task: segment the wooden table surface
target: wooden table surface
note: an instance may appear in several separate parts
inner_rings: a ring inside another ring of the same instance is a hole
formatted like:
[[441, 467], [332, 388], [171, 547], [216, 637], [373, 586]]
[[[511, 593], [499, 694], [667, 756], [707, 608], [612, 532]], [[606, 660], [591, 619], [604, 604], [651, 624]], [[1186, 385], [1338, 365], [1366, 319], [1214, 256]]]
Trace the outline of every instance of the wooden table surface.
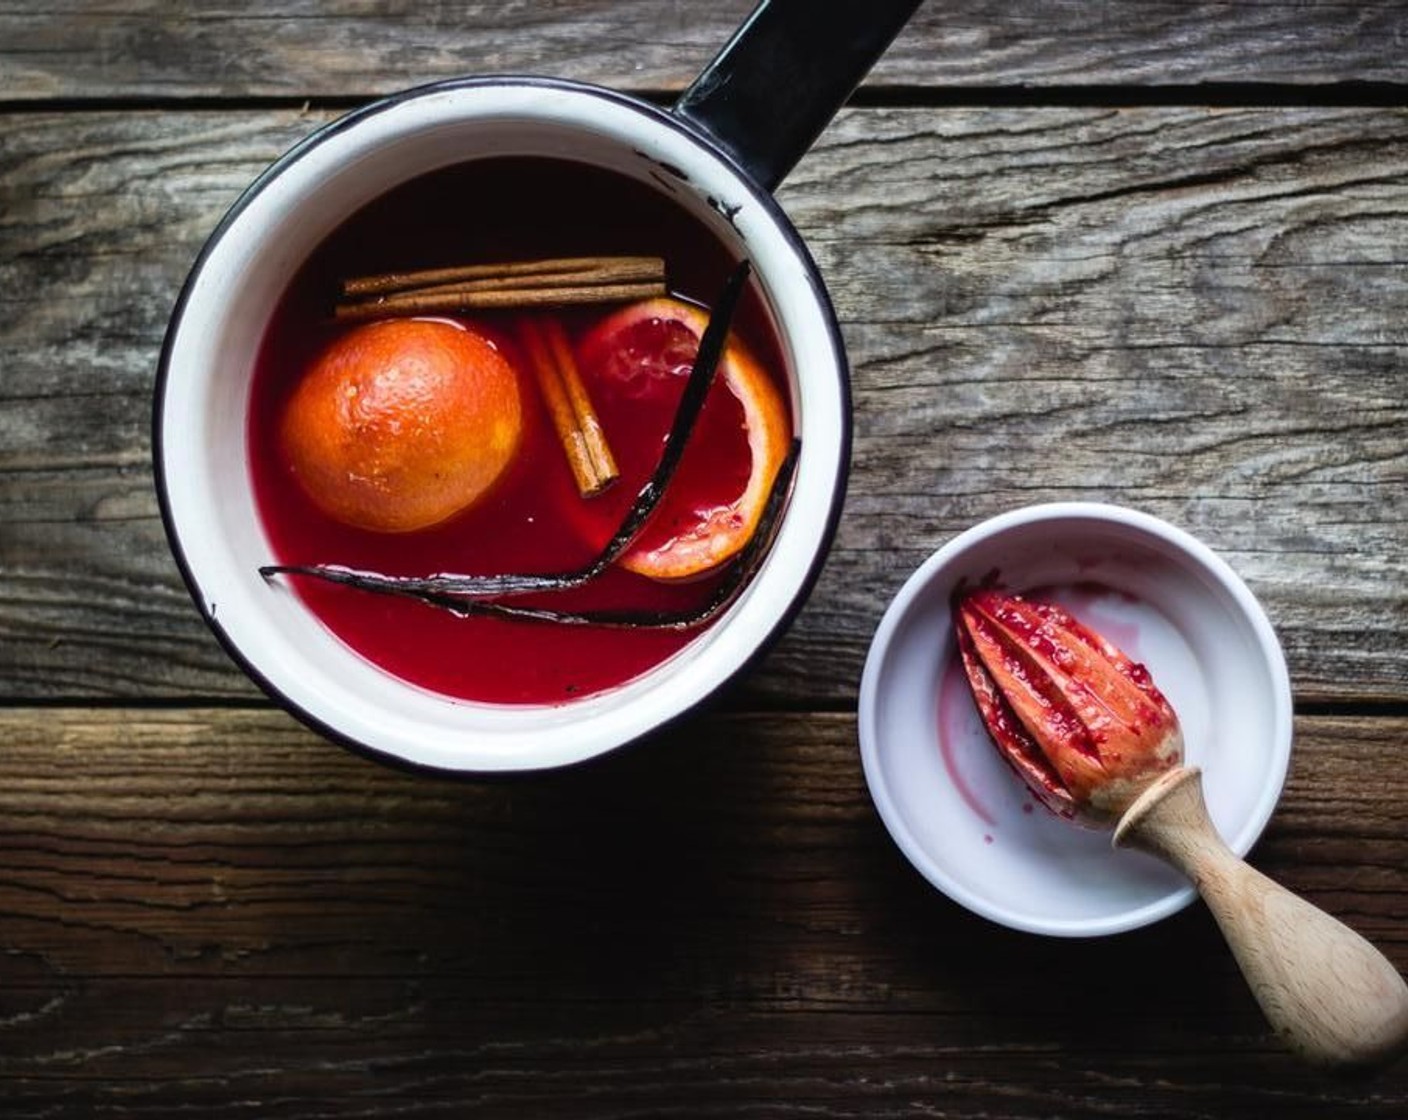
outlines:
[[1408, 970], [1408, 4], [1397, 2], [930, 0], [778, 193], [830, 284], [855, 369], [855, 459], [840, 534], [807, 608], [757, 671], [677, 731], [582, 769], [526, 780], [473, 783], [386, 768], [320, 740], [269, 703], [227, 659], [199, 619], [167, 550], [153, 489], [149, 424], [156, 355], [177, 290], [207, 233], [253, 175], [310, 130], [380, 93], [462, 73], [533, 72], [597, 81], [668, 103], [722, 44], [750, 3], [253, 1], [233, 5], [15, 0], [0, 8], [0, 1034], [0, 1113], [7, 1117], [725, 1116], [862, 1117], [1382, 1117], [1408, 1116], [1408, 1062], [1366, 1079], [1334, 1079], [1296, 1064], [1269, 1033], [1201, 904], [1149, 929], [1092, 942], [1043, 939], [987, 924], [928, 887], [889, 840], [869, 800], [858, 761], [854, 707], [866, 645], [889, 597], [924, 556], [981, 518], [1034, 501], [1087, 498], [1136, 506], [1191, 530], [1223, 555], [1261, 598], [1286, 648], [1296, 700], [1294, 763], [1284, 797], [1251, 861], [1362, 931]]

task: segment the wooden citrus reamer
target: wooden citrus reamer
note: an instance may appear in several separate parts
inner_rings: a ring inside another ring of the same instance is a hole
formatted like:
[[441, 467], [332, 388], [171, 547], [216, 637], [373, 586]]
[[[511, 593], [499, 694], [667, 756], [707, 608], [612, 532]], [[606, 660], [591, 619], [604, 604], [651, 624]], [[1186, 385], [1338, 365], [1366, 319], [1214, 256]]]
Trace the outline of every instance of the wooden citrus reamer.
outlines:
[[1408, 1044], [1408, 985], [1381, 952], [1345, 925], [1253, 869], [1227, 847], [1207, 815], [1199, 768], [1183, 766], [1183, 736], [1176, 713], [1142, 666], [1059, 607], [981, 587], [955, 596], [954, 615], [960, 657], [983, 721], [998, 750], [1038, 798], [1057, 814], [1091, 827], [1114, 828], [1113, 845], [1154, 853], [1187, 875], [1210, 908], [1267, 1018], [1292, 1049], [1309, 1061], [1326, 1066], [1371, 1066], [1389, 1061]]

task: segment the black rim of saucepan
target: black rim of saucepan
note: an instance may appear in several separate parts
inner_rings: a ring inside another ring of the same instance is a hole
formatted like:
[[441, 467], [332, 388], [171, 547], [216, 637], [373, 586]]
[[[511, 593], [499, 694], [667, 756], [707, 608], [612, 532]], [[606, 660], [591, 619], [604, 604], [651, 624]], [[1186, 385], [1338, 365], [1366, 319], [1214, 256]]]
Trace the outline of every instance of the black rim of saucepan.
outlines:
[[407, 759], [363, 742], [334, 727], [295, 702], [261, 672], [229, 636], [217, 618], [218, 604], [206, 596], [189, 564], [173, 516], [166, 487], [163, 414], [174, 341], [192, 291], [210, 256], [245, 209], [287, 169], [329, 140], [361, 122], [411, 100], [448, 91], [518, 87], [550, 88], [605, 100], [628, 108], [681, 134], [723, 162], [804, 263], [814, 299], [822, 310], [841, 385], [841, 445], [831, 502], [819, 546], [791, 601], [744, 661], [725, 680], [686, 708], [628, 741], [576, 762], [541, 769], [560, 769], [583, 765], [650, 737], [701, 708], [727, 686], [751, 670], [793, 622], [810, 595], [832, 545], [844, 503], [849, 471], [853, 411], [848, 361], [835, 311], [808, 248], [776, 201], [728, 152], [674, 113], [608, 89], [560, 79], [531, 76], [502, 76], [457, 79], [420, 86], [375, 101], [316, 130], [263, 171], [231, 206], [202, 247], [177, 298], [160, 353], [155, 382], [152, 433], [155, 484], [161, 517], [169, 546], [196, 607], [228, 655], [269, 696], [300, 721], [329, 740], [382, 762], [413, 769], [478, 778], [508, 776], [536, 771], [452, 769]]

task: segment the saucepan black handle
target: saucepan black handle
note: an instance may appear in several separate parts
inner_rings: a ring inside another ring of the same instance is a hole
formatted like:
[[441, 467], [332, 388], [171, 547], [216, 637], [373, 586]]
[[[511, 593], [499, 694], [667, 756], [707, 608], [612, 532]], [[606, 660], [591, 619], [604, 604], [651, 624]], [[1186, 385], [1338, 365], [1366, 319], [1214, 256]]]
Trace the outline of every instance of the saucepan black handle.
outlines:
[[675, 104], [674, 111], [732, 156], [762, 186], [772, 191], [803, 155], [923, 0], [762, 0], [742, 26]]

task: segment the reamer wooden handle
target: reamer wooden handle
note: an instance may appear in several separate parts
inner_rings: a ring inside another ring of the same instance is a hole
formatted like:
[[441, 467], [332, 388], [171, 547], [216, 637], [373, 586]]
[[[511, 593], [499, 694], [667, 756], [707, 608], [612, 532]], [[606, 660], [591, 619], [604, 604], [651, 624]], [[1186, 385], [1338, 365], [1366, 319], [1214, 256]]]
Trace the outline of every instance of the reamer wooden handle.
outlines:
[[1408, 1041], [1408, 986], [1390, 961], [1358, 933], [1253, 869], [1229, 849], [1218, 834], [1206, 811], [1199, 769], [1178, 767], [1155, 782], [1126, 810], [1115, 832], [1114, 844], [1151, 852], [1188, 875], [1212, 912], [1268, 1020], [1292, 1049], [1314, 1064], [1339, 1067], [1373, 1066], [1391, 1061]]

